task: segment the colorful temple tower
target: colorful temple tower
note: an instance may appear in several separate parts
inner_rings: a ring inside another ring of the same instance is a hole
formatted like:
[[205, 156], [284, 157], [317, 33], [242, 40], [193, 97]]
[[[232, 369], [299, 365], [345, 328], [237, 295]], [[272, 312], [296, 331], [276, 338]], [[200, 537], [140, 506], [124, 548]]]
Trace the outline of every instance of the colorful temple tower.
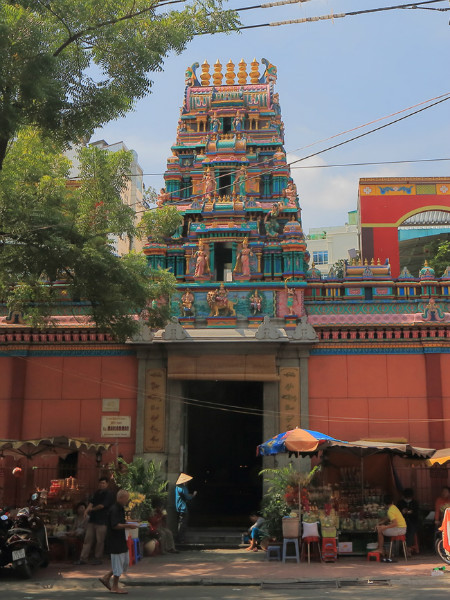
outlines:
[[[275, 91], [277, 68], [262, 58], [262, 69], [255, 59], [249, 66], [242, 59], [237, 67], [230, 60], [224, 68], [217, 60], [211, 75], [209, 64], [205, 61], [197, 78], [198, 62], [187, 70], [184, 98], [177, 129], [177, 135], [164, 177], [166, 186], [158, 196], [157, 206], [174, 205], [183, 214], [183, 223], [166, 245], [150, 242], [144, 250], [152, 264], [164, 266], [174, 273], [180, 285], [180, 295], [173, 300], [172, 312], [186, 323], [194, 318], [212, 318], [211, 326], [232, 326], [236, 319], [260, 316], [262, 312], [268, 316], [302, 315], [300, 295], [296, 301], [295, 291], [305, 286], [309, 257], [306, 247], [296, 186], [292, 180], [283, 147], [284, 131], [278, 95]], [[291, 289], [290, 296], [286, 285], [287, 280]]]

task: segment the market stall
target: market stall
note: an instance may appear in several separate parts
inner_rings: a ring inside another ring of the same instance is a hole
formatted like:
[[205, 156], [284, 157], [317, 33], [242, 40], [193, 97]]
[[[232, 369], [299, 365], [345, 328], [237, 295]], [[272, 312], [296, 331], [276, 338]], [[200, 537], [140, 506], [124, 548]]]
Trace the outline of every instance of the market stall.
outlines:
[[[296, 514], [301, 515], [304, 529], [306, 524], [320, 524], [322, 540], [322, 551], [327, 551], [331, 561], [338, 554], [343, 555], [366, 554], [368, 544], [376, 544], [375, 526], [387, 513], [382, 499], [387, 492], [395, 495], [398, 483], [392, 462], [393, 457], [412, 458], [423, 463], [434, 453], [433, 449], [415, 447], [404, 443], [393, 443], [362, 440], [355, 442], [343, 442], [320, 434], [315, 448], [297, 447], [277, 447], [278, 435], [262, 445], [264, 453], [288, 452], [292, 455], [315, 456], [311, 462], [319, 467], [318, 472], [306, 482], [300, 472], [286, 487], [284, 497], [290, 509]], [[281, 434], [283, 440], [289, 439], [289, 435]]]
[[361, 440], [356, 442], [342, 443], [331, 443], [324, 451], [321, 458], [322, 472], [322, 488], [312, 490], [313, 499], [319, 497], [319, 506], [316, 501], [313, 506], [317, 513], [310, 518], [317, 516], [325, 530], [332, 524], [336, 529], [338, 553], [343, 555], [366, 554], [368, 544], [375, 544], [376, 538], [375, 527], [381, 518], [386, 517], [386, 510], [383, 500], [385, 494], [397, 494], [398, 483], [393, 465], [393, 457], [425, 462], [434, 453], [433, 449], [415, 447], [408, 444], [399, 444]]

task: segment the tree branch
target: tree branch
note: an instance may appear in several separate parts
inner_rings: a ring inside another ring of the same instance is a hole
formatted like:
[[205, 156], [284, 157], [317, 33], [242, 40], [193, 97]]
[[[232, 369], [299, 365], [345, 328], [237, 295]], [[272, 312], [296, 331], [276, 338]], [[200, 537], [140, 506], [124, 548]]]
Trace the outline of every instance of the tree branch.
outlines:
[[80, 38], [88, 34], [108, 26], [117, 24], [124, 21], [132, 19], [152, 11], [160, 2], [155, 2], [148, 7], [138, 11], [130, 12], [123, 16], [101, 22], [94, 26], [89, 27], [75, 34], [69, 35], [69, 37], [53, 54], [54, 57], [58, 56], [65, 48]]

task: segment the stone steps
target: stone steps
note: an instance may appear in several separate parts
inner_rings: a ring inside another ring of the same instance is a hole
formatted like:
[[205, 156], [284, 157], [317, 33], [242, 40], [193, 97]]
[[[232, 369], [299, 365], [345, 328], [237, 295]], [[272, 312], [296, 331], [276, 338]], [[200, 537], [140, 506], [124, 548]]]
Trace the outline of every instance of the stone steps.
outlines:
[[238, 549], [243, 541], [241, 540], [243, 531], [235, 528], [217, 528], [208, 527], [204, 528], [188, 528], [186, 535], [186, 543], [176, 545], [181, 549]]

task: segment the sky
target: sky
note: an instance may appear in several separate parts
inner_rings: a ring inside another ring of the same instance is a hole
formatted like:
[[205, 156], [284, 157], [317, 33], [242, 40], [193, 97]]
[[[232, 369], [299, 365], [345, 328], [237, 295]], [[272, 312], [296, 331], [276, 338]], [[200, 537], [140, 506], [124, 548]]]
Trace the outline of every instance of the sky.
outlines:
[[[248, 64], [254, 59], [266, 58], [278, 68], [278, 78], [275, 89], [279, 93], [282, 116], [285, 126], [285, 148], [289, 162], [302, 158], [407, 114], [403, 113], [335, 138], [331, 137], [450, 92], [450, 11], [441, 12], [430, 8], [449, 8], [449, 2], [444, 1], [424, 9], [387, 11], [309, 23], [251, 29], [238, 33], [197, 36], [180, 55], [171, 54], [166, 58], [163, 72], [153, 74], [151, 94], [136, 103], [132, 113], [95, 131], [92, 141], [103, 138], [110, 144], [121, 141], [138, 153], [145, 184], [159, 190], [164, 185], [163, 174], [175, 140], [179, 110], [183, 102], [185, 69], [196, 62], [202, 64], [206, 58], [211, 68], [218, 58], [224, 66], [230, 59], [237, 66], [242, 57]], [[358, 182], [361, 177], [411, 177], [450, 176], [450, 161], [356, 166], [330, 166], [359, 163], [450, 158], [450, 100], [372, 134], [296, 164], [291, 173], [298, 188], [304, 229], [345, 224], [348, 212], [357, 208]], [[390, 0], [311, 0], [288, 6], [241, 12], [241, 24], [250, 25], [390, 6], [405, 2]], [[225, 7], [234, 8], [256, 5], [248, 0], [231, 0]]]

